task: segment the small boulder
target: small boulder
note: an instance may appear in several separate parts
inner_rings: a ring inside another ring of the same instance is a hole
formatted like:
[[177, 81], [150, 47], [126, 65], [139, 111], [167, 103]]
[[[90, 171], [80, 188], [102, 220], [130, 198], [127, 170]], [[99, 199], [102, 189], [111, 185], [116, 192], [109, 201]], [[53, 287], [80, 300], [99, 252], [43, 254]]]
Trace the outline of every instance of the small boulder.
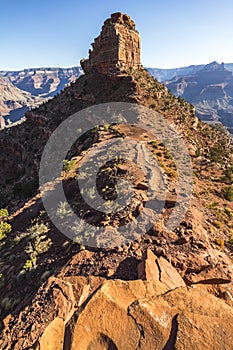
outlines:
[[150, 249], [147, 249], [143, 256], [142, 262], [138, 266], [138, 278], [144, 280], [148, 280], [154, 285], [163, 287], [166, 291], [181, 287], [185, 287], [186, 285], [183, 279], [172, 265], [165, 259], [163, 257], [157, 258]]

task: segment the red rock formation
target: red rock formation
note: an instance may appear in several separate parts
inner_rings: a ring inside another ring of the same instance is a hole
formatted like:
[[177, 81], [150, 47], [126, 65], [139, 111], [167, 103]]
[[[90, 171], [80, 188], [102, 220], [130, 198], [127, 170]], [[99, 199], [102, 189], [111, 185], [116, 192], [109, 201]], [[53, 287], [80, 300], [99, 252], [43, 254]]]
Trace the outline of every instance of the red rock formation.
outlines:
[[93, 49], [89, 51], [89, 59], [81, 61], [82, 68], [86, 74], [93, 71], [104, 74], [111, 74], [116, 73], [131, 67], [136, 70], [141, 67], [140, 60], [140, 38], [138, 33], [135, 29], [135, 23], [131, 20], [129, 16], [119, 13], [111, 14], [111, 18], [106, 20], [104, 23], [101, 34], [97, 37], [92, 45]]

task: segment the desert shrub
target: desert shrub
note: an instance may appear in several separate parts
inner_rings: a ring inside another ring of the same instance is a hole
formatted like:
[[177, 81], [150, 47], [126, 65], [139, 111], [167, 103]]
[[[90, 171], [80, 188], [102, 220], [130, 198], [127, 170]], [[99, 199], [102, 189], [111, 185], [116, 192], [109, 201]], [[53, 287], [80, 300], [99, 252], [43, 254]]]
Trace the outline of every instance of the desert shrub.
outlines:
[[212, 147], [211, 151], [210, 149], [209, 157], [212, 162], [221, 163], [223, 159], [224, 151], [222, 147], [220, 146], [222, 145], [219, 145]]
[[224, 171], [223, 173], [224, 175], [222, 178], [223, 181], [227, 183], [232, 184], [233, 182], [233, 166], [231, 166], [225, 170]]
[[230, 222], [232, 219], [232, 210], [228, 208], [224, 208], [224, 212]]
[[216, 201], [214, 202], [213, 202], [207, 205], [208, 208], [210, 209], [214, 209], [218, 208], [219, 204], [220, 203]]
[[42, 254], [48, 251], [52, 243], [51, 239], [46, 237], [49, 230], [48, 226], [45, 222], [40, 222], [36, 220], [35, 222], [27, 231], [28, 237], [27, 235], [28, 242], [25, 251], [29, 256], [31, 258], [27, 260], [26, 261], [23, 267], [24, 270], [31, 270], [32, 268], [36, 268], [37, 264], [37, 258]]
[[3, 221], [0, 221], [0, 240], [1, 240], [7, 237], [7, 236], [11, 231], [12, 230], [11, 225]]
[[213, 223], [213, 225], [217, 228], [221, 230], [224, 228], [224, 224], [220, 221], [218, 220], [214, 220]]
[[7, 209], [0, 209], [0, 219], [2, 219], [6, 218], [9, 214]]
[[56, 213], [59, 218], [62, 219], [63, 219], [65, 218], [73, 212], [71, 210], [68, 203], [66, 202], [60, 202], [57, 209]]
[[221, 192], [222, 194], [225, 199], [229, 201], [233, 201], [233, 190], [232, 186], [227, 186], [225, 187], [221, 190]]
[[66, 174], [67, 173], [70, 171], [75, 169], [76, 164], [75, 160], [63, 160], [63, 170]]
[[199, 157], [203, 154], [202, 153], [200, 148], [197, 148], [195, 152], [195, 156], [198, 157]]
[[109, 129], [111, 125], [107, 123], [105, 124], [104, 124], [103, 128], [105, 132], [106, 130], [106, 133]]

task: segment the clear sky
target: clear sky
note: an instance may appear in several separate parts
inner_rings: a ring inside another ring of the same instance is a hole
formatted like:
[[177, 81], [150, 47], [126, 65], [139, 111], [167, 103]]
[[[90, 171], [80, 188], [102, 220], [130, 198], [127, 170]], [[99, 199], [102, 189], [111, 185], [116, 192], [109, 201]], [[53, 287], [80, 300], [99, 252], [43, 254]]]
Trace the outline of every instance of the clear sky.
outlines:
[[208, 63], [213, 61], [233, 63], [233, 0], [116, 0], [0, 0], [0, 70], [14, 70], [32, 67], [69, 67], [79, 65], [80, 58], [87, 57], [91, 42], [99, 33], [104, 21], [110, 14], [118, 11], [129, 14], [136, 24], [141, 36], [142, 44], [142, 64], [147, 67], [171, 68], [196, 64]]

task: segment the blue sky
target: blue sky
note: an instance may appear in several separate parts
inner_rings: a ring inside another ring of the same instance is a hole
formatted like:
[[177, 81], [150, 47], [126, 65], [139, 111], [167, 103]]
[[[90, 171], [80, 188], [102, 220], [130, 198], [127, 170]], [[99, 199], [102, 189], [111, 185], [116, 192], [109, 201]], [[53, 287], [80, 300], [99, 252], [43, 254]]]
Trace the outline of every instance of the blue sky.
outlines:
[[195, 64], [208, 63], [215, 60], [219, 62], [233, 62], [233, 0], [146, 0], [142, 1], [136, 0], [80, 0], [0, 0], [0, 70], [14, 70], [32, 67], [69, 67], [79, 65], [80, 58], [87, 57], [91, 42], [99, 33], [104, 21], [112, 13], [120, 11], [129, 14], [136, 24], [141, 36], [142, 44], [142, 64], [147, 67], [171, 68]]

